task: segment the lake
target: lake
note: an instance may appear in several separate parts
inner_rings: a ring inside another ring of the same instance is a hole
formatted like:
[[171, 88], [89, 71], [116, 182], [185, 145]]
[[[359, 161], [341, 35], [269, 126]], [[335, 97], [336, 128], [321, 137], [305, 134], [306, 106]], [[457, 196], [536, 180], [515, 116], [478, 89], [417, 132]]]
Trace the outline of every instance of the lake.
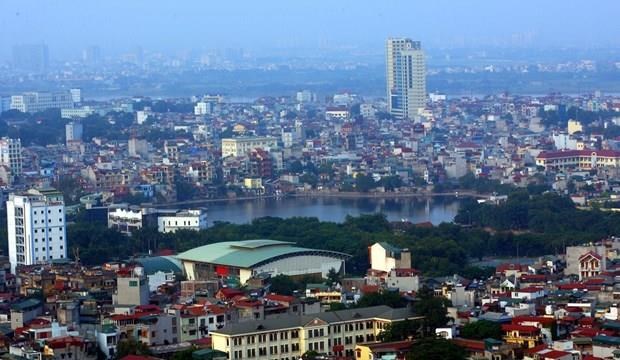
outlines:
[[322, 221], [343, 222], [347, 215], [356, 216], [363, 214], [384, 213], [390, 221], [408, 220], [414, 223], [429, 222], [436, 224], [444, 222], [452, 222], [458, 211], [461, 199], [452, 197], [414, 198], [346, 198], [324, 197], [287, 197], [285, 198], [274, 198], [213, 202], [201, 205], [195, 204], [191, 206], [206, 206], [208, 210], [208, 220], [210, 225], [217, 221], [222, 221], [240, 224], [251, 222], [253, 219], [267, 216], [287, 218], [292, 217], [315, 217]]

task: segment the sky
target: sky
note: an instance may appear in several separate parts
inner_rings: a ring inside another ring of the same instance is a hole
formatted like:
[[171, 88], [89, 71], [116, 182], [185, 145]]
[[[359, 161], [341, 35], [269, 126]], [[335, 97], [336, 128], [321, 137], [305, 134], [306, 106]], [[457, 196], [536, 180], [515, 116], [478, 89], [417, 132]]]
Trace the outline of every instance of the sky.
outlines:
[[176, 0], [0, 0], [0, 56], [10, 56], [12, 44], [47, 43], [52, 58], [77, 57], [88, 45], [99, 45], [105, 55], [115, 55], [131, 51], [139, 46], [146, 50], [175, 54], [192, 49], [203, 50], [211, 49], [240, 48], [267, 56], [272, 50], [295, 49], [323, 50], [356, 48], [381, 53], [386, 37], [408, 37], [422, 41], [423, 46], [434, 48], [489, 47], [529, 47], [533, 48], [566, 47], [620, 47], [620, 27], [617, 20], [620, 8], [620, 0], [579, 1], [575, 0], [435, 0], [429, 1], [407, 0]]

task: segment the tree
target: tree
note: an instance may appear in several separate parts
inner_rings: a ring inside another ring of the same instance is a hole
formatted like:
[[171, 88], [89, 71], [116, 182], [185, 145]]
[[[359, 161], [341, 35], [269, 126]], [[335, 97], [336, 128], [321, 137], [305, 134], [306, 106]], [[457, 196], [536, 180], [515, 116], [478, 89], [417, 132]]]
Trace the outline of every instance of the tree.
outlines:
[[492, 338], [500, 340], [502, 337], [502, 332], [500, 324], [484, 320], [480, 320], [473, 322], [469, 323], [462, 327], [460, 334], [463, 338], [481, 340], [488, 338]]
[[318, 358], [319, 354], [318, 352], [313, 350], [308, 350], [310, 351], [306, 351], [303, 355], [302, 353], [302, 360], [315, 360]]
[[193, 346], [189, 348], [182, 351], [175, 352], [171, 359], [172, 360], [192, 360], [192, 355], [196, 350], [197, 349]]
[[147, 345], [141, 342], [139, 342], [132, 338], [128, 338], [120, 341], [117, 346], [117, 358], [121, 359], [122, 358], [128, 355], [151, 355], [151, 351]]
[[363, 295], [358, 301], [357, 306], [362, 308], [367, 307], [382, 305], [386, 305], [390, 307], [395, 308], [404, 307], [406, 304], [405, 300], [402, 298], [398, 292], [386, 291], [380, 293], [371, 293]]
[[331, 268], [328, 272], [326, 280], [326, 285], [331, 286], [338, 284], [340, 281], [340, 276], [338, 272], [333, 268]]
[[447, 316], [447, 307], [451, 305], [449, 300], [442, 297], [438, 297], [434, 296], [433, 290], [427, 287], [423, 287], [418, 293], [418, 300], [414, 305], [414, 312], [418, 315], [424, 317], [424, 334], [432, 334], [436, 328], [445, 326], [450, 319]]
[[435, 338], [431, 337], [429, 338], [425, 338], [414, 342], [410, 351], [407, 355], [407, 360], [464, 360], [468, 358], [465, 350], [448, 340], [441, 338]]
[[415, 338], [420, 333], [422, 324], [418, 321], [416, 321], [407, 319], [403, 321], [394, 322], [387, 325], [381, 332], [378, 336], [377, 340], [383, 342], [387, 342], [400, 341], [405, 340], [409, 338]]
[[376, 184], [371, 174], [366, 175], [364, 174], [358, 174], [355, 178], [355, 187], [358, 192], [368, 192], [376, 187]]
[[278, 294], [287, 295], [293, 295], [294, 291], [298, 289], [298, 284], [294, 281], [289, 276], [283, 275], [278, 275], [272, 278], [271, 277], [271, 282], [270, 291]]

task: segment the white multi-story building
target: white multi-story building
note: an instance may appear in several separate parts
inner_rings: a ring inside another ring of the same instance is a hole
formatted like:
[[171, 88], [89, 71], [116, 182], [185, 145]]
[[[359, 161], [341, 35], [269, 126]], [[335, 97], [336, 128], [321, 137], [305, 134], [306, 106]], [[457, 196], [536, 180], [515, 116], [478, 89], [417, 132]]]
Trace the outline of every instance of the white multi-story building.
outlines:
[[207, 225], [207, 212], [203, 209], [191, 209], [174, 212], [170, 214], [162, 215], [158, 215], [158, 231], [163, 233], [174, 232], [178, 230], [193, 230], [197, 231], [206, 229]]
[[74, 107], [72, 95], [69, 91], [63, 92], [28, 92], [18, 95], [11, 96], [11, 108], [23, 112], [38, 112], [53, 108], [62, 109], [70, 109]]
[[229, 156], [239, 157], [248, 154], [252, 150], [259, 148], [268, 151], [277, 147], [277, 139], [273, 137], [239, 137], [235, 138], [228, 138], [222, 139], [222, 158], [225, 158]]
[[22, 172], [23, 161], [22, 154], [21, 139], [14, 139], [6, 137], [0, 138], [0, 165], [7, 166], [11, 171], [11, 176], [19, 176]]
[[77, 142], [82, 141], [83, 131], [83, 125], [79, 122], [70, 122], [65, 125], [66, 135], [66, 144], [69, 144], [73, 142]]
[[83, 107], [71, 108], [61, 108], [61, 117], [64, 119], [85, 118], [94, 114], [97, 113], [101, 115], [107, 112], [105, 109], [101, 109], [97, 110], [97, 109], [91, 106], [81, 106]]
[[65, 212], [63, 194], [54, 189], [44, 189], [38, 190], [32, 189], [21, 195], [11, 194], [7, 203], [7, 223], [9, 247], [9, 258], [13, 274], [18, 265], [29, 265], [46, 262], [56, 259], [63, 259], [67, 258], [66, 239]]
[[70, 91], [71, 97], [73, 102], [77, 104], [81, 103], [83, 101], [82, 94], [82, 89], [80, 88], [71, 88]]
[[413, 118], [426, 106], [426, 77], [425, 56], [419, 41], [414, 41], [404, 38], [389, 38], [386, 44], [386, 68], [388, 111], [397, 119]]

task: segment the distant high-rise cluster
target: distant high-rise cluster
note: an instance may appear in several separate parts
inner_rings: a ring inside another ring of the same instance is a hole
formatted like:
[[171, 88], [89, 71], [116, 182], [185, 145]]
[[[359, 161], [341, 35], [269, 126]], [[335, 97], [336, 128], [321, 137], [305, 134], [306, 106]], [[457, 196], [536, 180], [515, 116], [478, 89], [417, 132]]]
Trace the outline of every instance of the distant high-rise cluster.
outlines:
[[24, 44], [22, 45], [15, 45], [12, 50], [13, 63], [13, 67], [17, 69], [33, 72], [43, 72], [47, 70], [49, 66], [49, 53], [47, 45], [43, 44]]
[[386, 44], [386, 69], [388, 109], [391, 115], [398, 119], [414, 118], [426, 104], [426, 75], [425, 56], [420, 42], [405, 38], [389, 38]]

